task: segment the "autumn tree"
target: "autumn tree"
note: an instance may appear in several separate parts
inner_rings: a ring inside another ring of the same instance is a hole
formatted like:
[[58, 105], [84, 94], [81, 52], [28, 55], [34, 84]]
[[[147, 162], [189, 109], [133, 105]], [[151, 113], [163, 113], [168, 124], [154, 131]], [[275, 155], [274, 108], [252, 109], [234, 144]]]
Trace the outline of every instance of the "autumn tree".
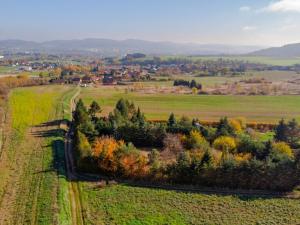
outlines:
[[220, 136], [222, 137], [218, 137], [213, 143], [213, 147], [218, 150], [220, 150], [224, 152], [228, 152], [233, 153], [236, 151], [236, 143], [234, 138], [226, 136]]
[[287, 143], [283, 142], [276, 142], [278, 143], [273, 143], [272, 146], [272, 150], [276, 152], [277, 153], [285, 155], [291, 158], [295, 157], [294, 156], [293, 152], [289, 145]]
[[124, 142], [115, 140], [114, 138], [106, 136], [103, 136], [98, 138], [94, 141], [92, 153], [93, 155], [97, 160], [99, 169], [100, 169], [105, 172], [110, 173], [116, 172], [118, 168], [118, 163], [115, 157], [116, 153], [120, 147], [120, 146], [124, 145]]
[[205, 150], [209, 149], [209, 144], [206, 140], [198, 131], [194, 130], [192, 131], [191, 131], [189, 135], [185, 136], [182, 137], [182, 141], [185, 148], [188, 149], [198, 149]]

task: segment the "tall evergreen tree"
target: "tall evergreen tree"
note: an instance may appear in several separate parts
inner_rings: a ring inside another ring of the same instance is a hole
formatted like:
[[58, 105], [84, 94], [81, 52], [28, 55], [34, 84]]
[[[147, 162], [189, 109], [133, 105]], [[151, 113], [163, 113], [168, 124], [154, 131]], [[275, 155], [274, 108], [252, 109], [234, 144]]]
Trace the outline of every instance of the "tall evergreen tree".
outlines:
[[192, 80], [190, 84], [190, 88], [197, 88], [197, 84], [195, 80]]
[[126, 104], [126, 101], [122, 98], [117, 102], [116, 107], [116, 108], [124, 118], [128, 118], [128, 104]]
[[300, 138], [300, 129], [299, 125], [295, 119], [292, 119], [288, 124], [288, 132], [287, 141], [291, 146], [292, 147], [297, 148], [299, 146]]
[[288, 140], [287, 135], [288, 137], [288, 127], [284, 120], [285, 119], [281, 119], [278, 125], [275, 130], [275, 139], [276, 141], [280, 141], [287, 142]]
[[221, 118], [219, 123], [217, 127], [216, 135], [217, 137], [222, 136], [232, 136], [234, 135], [234, 131], [232, 127], [231, 127], [227, 118], [228, 117], [223, 117], [225, 118]]
[[172, 127], [176, 125], [176, 119], [174, 113], [171, 113], [169, 117], [167, 125], [169, 126], [167, 127]]
[[91, 104], [88, 112], [91, 117], [93, 118], [95, 117], [97, 113], [101, 112], [101, 108], [97, 102], [95, 101], [94, 100]]

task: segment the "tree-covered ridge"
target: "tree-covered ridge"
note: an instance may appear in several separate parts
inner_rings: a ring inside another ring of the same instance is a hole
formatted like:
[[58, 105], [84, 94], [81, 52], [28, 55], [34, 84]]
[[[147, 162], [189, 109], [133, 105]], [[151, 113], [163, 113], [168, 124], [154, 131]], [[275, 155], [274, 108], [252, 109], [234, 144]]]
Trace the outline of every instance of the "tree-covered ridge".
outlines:
[[282, 119], [274, 131], [275, 135], [267, 140], [261, 140], [257, 131], [247, 128], [243, 119], [233, 119], [221, 118], [217, 127], [204, 126], [196, 119], [191, 120], [184, 116], [177, 120], [173, 112], [166, 123], [157, 123], [147, 121], [140, 108], [135, 107], [134, 103], [121, 98], [116, 104], [115, 109], [106, 117], [100, 117], [101, 107], [93, 101], [88, 110], [80, 99], [74, 112], [75, 142], [77, 158], [77, 164], [80, 170], [91, 172], [100, 172], [110, 176], [144, 179], [150, 181], [180, 183], [220, 187], [252, 189], [283, 190], [290, 190], [298, 184], [300, 173], [300, 159], [298, 151], [300, 136], [300, 128], [295, 119], [287, 123]]

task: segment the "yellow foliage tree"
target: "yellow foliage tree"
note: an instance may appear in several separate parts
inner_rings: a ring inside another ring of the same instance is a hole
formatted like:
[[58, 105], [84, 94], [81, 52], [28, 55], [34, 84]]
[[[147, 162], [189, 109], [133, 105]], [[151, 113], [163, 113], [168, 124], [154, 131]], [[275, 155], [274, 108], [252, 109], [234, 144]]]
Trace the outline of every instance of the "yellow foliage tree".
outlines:
[[230, 126], [232, 127], [236, 134], [237, 133], [241, 133], [243, 128], [242, 129], [242, 125], [241, 121], [240, 121], [236, 119], [231, 119], [229, 122]]
[[234, 138], [226, 136], [221, 136], [214, 141], [213, 146], [215, 149], [232, 153], [234, 153], [236, 149], [236, 142]]
[[291, 158], [295, 157], [294, 156], [293, 152], [291, 148], [287, 143], [283, 142], [276, 142], [278, 143], [273, 143], [272, 147], [273, 151], [284, 154]]
[[188, 149], [198, 149], [207, 150], [208, 146], [209, 148], [209, 144], [206, 140], [198, 131], [194, 130], [193, 131], [192, 130], [188, 136], [186, 136], [184, 135], [181, 140], [182, 140], [183, 145]]
[[250, 160], [252, 156], [250, 153], [242, 153], [234, 155], [234, 159], [238, 162], [242, 162]]
[[198, 92], [198, 89], [195, 87], [192, 88], [192, 92], [195, 96]]

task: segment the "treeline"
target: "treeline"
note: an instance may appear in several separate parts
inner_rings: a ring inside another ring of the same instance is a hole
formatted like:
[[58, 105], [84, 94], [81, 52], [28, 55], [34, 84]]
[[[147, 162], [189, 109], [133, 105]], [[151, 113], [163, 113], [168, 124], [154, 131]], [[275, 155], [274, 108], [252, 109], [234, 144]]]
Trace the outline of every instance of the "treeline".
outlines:
[[195, 80], [190, 81], [182, 80], [184, 79], [180, 79], [178, 80], [174, 80], [173, 86], [185, 86], [191, 88], [196, 88], [200, 90], [202, 89], [202, 85], [201, 84], [196, 82]]
[[[167, 123], [152, 123], [147, 121], [143, 113], [133, 103], [121, 98], [117, 103], [115, 109], [106, 117], [101, 117], [101, 107], [94, 101], [88, 109], [79, 99], [74, 113], [76, 161], [79, 171], [102, 173], [109, 176], [142, 179], [148, 181], [202, 185], [216, 187], [223, 187], [249, 189], [290, 190], [299, 183], [300, 173], [300, 157], [296, 149], [299, 148], [300, 134], [300, 128], [295, 119], [286, 123], [283, 119], [274, 130], [275, 135], [265, 142], [256, 131], [245, 127], [245, 122], [241, 119], [228, 120], [227, 118], [222, 118], [216, 128], [201, 125], [197, 119], [191, 120], [185, 116], [178, 120], [172, 113]], [[153, 150], [138, 150], [145, 147]]]

